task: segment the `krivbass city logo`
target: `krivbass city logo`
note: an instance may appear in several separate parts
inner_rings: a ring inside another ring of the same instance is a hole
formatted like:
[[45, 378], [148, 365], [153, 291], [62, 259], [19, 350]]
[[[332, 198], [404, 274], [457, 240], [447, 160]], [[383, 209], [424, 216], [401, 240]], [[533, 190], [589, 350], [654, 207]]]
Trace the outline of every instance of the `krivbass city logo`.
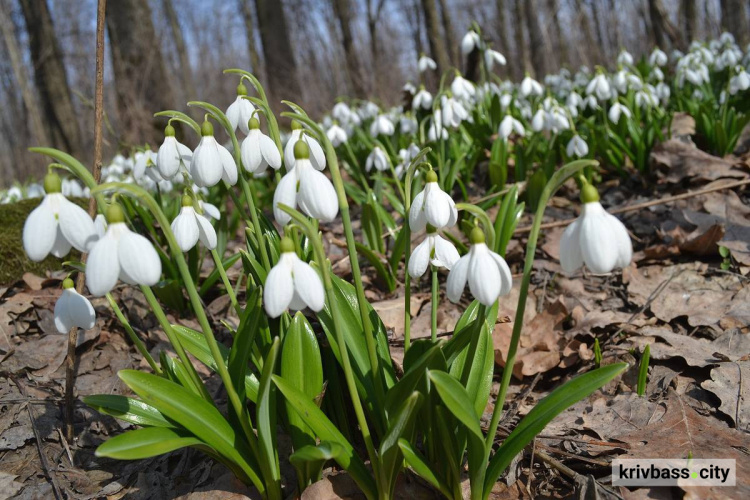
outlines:
[[612, 465], [612, 485], [617, 486], [736, 486], [736, 463], [734, 459], [614, 459]]

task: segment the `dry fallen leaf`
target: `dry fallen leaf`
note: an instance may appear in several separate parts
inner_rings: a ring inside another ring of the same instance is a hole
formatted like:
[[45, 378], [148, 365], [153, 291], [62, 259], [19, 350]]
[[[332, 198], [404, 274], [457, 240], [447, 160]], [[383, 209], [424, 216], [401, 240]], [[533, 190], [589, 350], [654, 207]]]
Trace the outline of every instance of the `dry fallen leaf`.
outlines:
[[711, 380], [704, 381], [700, 386], [714, 394], [720, 399], [721, 403], [719, 410], [728, 416], [734, 423], [736, 428], [745, 431], [750, 430], [750, 385], [746, 381], [750, 376], [750, 361], [744, 360], [730, 363], [722, 363], [711, 370]]
[[698, 180], [715, 180], [721, 178], [743, 178], [747, 176], [743, 171], [734, 168], [733, 162], [709, 154], [699, 149], [693, 144], [676, 139], [672, 139], [656, 145], [651, 152], [651, 161], [661, 182], [680, 183], [685, 179]]

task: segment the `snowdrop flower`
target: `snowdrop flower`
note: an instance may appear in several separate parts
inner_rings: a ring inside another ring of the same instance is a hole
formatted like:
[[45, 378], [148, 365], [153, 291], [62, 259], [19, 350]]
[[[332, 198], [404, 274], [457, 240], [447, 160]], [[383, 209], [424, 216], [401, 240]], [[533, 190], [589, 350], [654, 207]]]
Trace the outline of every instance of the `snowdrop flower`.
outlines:
[[538, 132], [542, 131], [545, 126], [546, 117], [547, 113], [545, 110], [540, 108], [534, 115], [531, 121], [531, 126], [533, 131]]
[[409, 96], [413, 96], [415, 94], [416, 90], [415, 86], [410, 82], [407, 82], [403, 85], [402, 90], [403, 92], [409, 94]]
[[408, 264], [408, 272], [411, 277], [415, 279], [421, 277], [425, 272], [430, 264], [436, 267], [443, 268], [450, 270], [460, 257], [458, 251], [452, 243], [438, 235], [434, 227], [427, 225], [427, 235], [423, 241], [415, 248], [410, 257]]
[[23, 193], [19, 186], [13, 186], [8, 189], [5, 193], [3, 197], [3, 203], [12, 203], [23, 199]]
[[417, 194], [412, 203], [409, 214], [409, 224], [412, 231], [417, 232], [422, 230], [429, 224], [437, 229], [454, 226], [458, 216], [455, 203], [451, 197], [440, 188], [437, 181], [437, 175], [433, 170], [429, 170], [426, 174], [425, 180], [426, 184], [423, 190]]
[[366, 170], [367, 172], [371, 171], [374, 166], [377, 170], [382, 172], [389, 168], [389, 162], [387, 157], [383, 150], [377, 145], [368, 156], [366, 162]]
[[331, 114], [334, 119], [342, 123], [348, 122], [353, 114], [349, 106], [344, 102], [337, 102], [333, 107]]
[[96, 318], [94, 308], [88, 299], [78, 293], [74, 287], [74, 283], [70, 278], [66, 278], [63, 282], [63, 291], [55, 304], [54, 313], [54, 319], [55, 325], [59, 333], [67, 333], [74, 327], [88, 330], [94, 327]]
[[455, 97], [462, 100], [467, 101], [471, 100], [475, 96], [476, 90], [474, 85], [469, 81], [464, 79], [457, 71], [455, 77], [451, 85], [451, 91]]
[[656, 47], [649, 57], [649, 64], [653, 66], [664, 66], [668, 63], [668, 58], [666, 54], [662, 50]]
[[429, 70], [436, 70], [437, 66], [436, 62], [431, 58], [422, 53], [418, 61], [418, 69], [421, 74]]
[[193, 205], [193, 200], [190, 196], [186, 195], [182, 197], [182, 207], [180, 212], [171, 224], [171, 228], [179, 247], [183, 252], [187, 252], [193, 248], [200, 239], [204, 246], [210, 250], [216, 249], [217, 241], [216, 232], [208, 220], [205, 216], [196, 212]]
[[309, 148], [310, 152], [310, 162], [315, 169], [321, 171], [326, 167], [326, 156], [321, 146], [317, 140], [303, 132], [302, 126], [296, 121], [292, 121], [291, 127], [292, 132], [286, 144], [284, 151], [284, 163], [287, 171], [291, 170], [295, 164], [294, 148], [297, 142], [301, 140], [305, 142]]
[[584, 102], [582, 97], [576, 92], [571, 92], [566, 99], [566, 105], [570, 111], [576, 110], [583, 107]]
[[238, 125], [244, 134], [249, 134], [249, 129], [248, 122], [253, 116], [255, 109], [254, 105], [247, 99], [243, 97], [247, 95], [247, 87], [241, 82], [237, 88], [237, 96], [234, 102], [226, 109], [226, 116], [233, 130], [237, 130]]
[[255, 173], [260, 173], [265, 167], [269, 166], [276, 170], [280, 168], [282, 163], [280, 153], [274, 141], [260, 130], [260, 124], [258, 119], [254, 117], [249, 120], [247, 136], [243, 141], [241, 147], [241, 157], [243, 166], [248, 172]]
[[664, 103], [668, 102], [671, 94], [671, 88], [666, 84], [661, 82], [656, 85], [655, 90], [656, 95], [658, 96], [660, 100]]
[[628, 51], [625, 50], [621, 51], [617, 58], [617, 64], [620, 65], [631, 66], [634, 64], [634, 60], [632, 55], [628, 52]]
[[731, 77], [729, 84], [729, 91], [730, 95], [734, 95], [741, 91], [744, 91], [750, 88], [750, 75], [744, 69], [740, 69], [738, 73]]
[[488, 71], [492, 71], [496, 63], [501, 66], [505, 66], [507, 62], [505, 57], [499, 52], [492, 49], [487, 49], [484, 54], [485, 62]]
[[379, 114], [371, 124], [370, 129], [370, 136], [375, 137], [382, 134], [388, 136], [395, 134], [395, 127], [391, 120], [385, 115]]
[[71, 179], [62, 179], [61, 191], [64, 197], [84, 197], [88, 192], [88, 190], [84, 190], [79, 182], [75, 180]]
[[93, 245], [86, 264], [86, 284], [91, 294], [95, 296], [102, 296], [111, 291], [119, 279], [129, 284], [152, 286], [158, 282], [161, 276], [161, 261], [156, 251], [150, 241], [144, 237], [130, 230], [126, 224], [124, 214], [120, 205], [114, 203], [107, 208], [107, 218], [108, 226], [104, 236]]
[[320, 311], [325, 305], [325, 291], [320, 277], [311, 266], [300, 259], [295, 252], [293, 242], [285, 236], [280, 243], [280, 250], [281, 254], [277, 263], [269, 272], [265, 284], [263, 295], [264, 308], [270, 317], [275, 318], [279, 316], [288, 309], [301, 310], [307, 307], [316, 312]]
[[404, 114], [401, 118], [399, 123], [400, 127], [400, 133], [406, 135], [416, 133], [418, 126], [417, 120], [410, 115], [412, 114]]
[[543, 88], [541, 84], [527, 75], [522, 81], [520, 87], [520, 92], [523, 97], [526, 98], [530, 96], [541, 96], [543, 93]]
[[470, 54], [474, 50], [480, 46], [481, 41], [479, 35], [473, 30], [469, 30], [464, 36], [461, 42], [461, 50], [463, 55], [466, 56]]
[[163, 179], [156, 166], [158, 161], [158, 155], [149, 149], [144, 151], [139, 151], [135, 153], [135, 162], [133, 168], [133, 178], [138, 182], [147, 184], [149, 179], [155, 183], [162, 181]]
[[215, 205], [199, 200], [198, 205], [202, 212], [208, 217], [212, 218], [216, 220], [221, 220], [221, 214], [219, 210]]
[[629, 109], [625, 106], [619, 103], [620, 102], [615, 102], [610, 108], [608, 114], [609, 119], [615, 124], [619, 123], [621, 115], [624, 115], [627, 119], [631, 119], [631, 113]]
[[309, 144], [303, 140], [298, 140], [293, 149], [292, 153], [295, 159], [293, 168], [286, 173], [277, 186], [273, 198], [274, 215], [277, 222], [282, 226], [287, 224], [291, 219], [289, 215], [278, 207], [280, 203], [293, 208], [299, 207], [301, 211], [314, 218], [327, 222], [332, 221], [338, 213], [339, 208], [337, 194], [330, 180], [321, 172], [314, 168], [311, 159]]
[[595, 188], [589, 184], [585, 184], [581, 191], [581, 199], [583, 206], [581, 216], [564, 231], [560, 241], [560, 259], [563, 270], [568, 273], [574, 272], [585, 264], [594, 274], [603, 274], [611, 272], [616, 267], [626, 267], [630, 263], [632, 256], [632, 244], [625, 226], [615, 217], [606, 212], [599, 202], [599, 196]]
[[566, 148], [566, 152], [569, 157], [576, 157], [580, 158], [585, 156], [588, 154], [589, 150], [587, 143], [577, 134], [575, 134], [568, 143]]
[[193, 153], [188, 147], [176, 140], [174, 127], [168, 123], [164, 133], [165, 135], [164, 140], [158, 151], [157, 155], [156, 164], [159, 172], [164, 179], [171, 179], [178, 173], [180, 166], [184, 166], [189, 172], [189, 166], [192, 159]]
[[[44, 187], [37, 183], [33, 183], [26, 187], [26, 198], [35, 198], [44, 197], [45, 193]], [[16, 187], [18, 191], [18, 199], [22, 198], [20, 191], [21, 190]], [[10, 192], [15, 188], [11, 188]]]
[[327, 130], [326, 134], [328, 138], [331, 142], [334, 147], [337, 147], [342, 144], [348, 141], [348, 135], [346, 131], [337, 124], [335, 123]]
[[659, 82], [664, 80], [664, 74], [662, 70], [658, 67], [654, 67], [651, 72], [649, 76], [652, 81], [654, 81]]
[[598, 73], [589, 83], [586, 88], [586, 95], [596, 95], [597, 99], [601, 101], [606, 101], [612, 96], [610, 85], [606, 77], [603, 73]]
[[643, 90], [639, 90], [635, 95], [635, 103], [639, 108], [648, 107], [655, 107], [659, 105], [658, 99], [653, 90], [651, 90], [650, 85]]
[[67, 255], [70, 250], [71, 246], [82, 252], [88, 252], [96, 239], [96, 235], [93, 221], [86, 211], [65, 198], [61, 191], [62, 180], [55, 172], [49, 172], [44, 179], [44, 186], [46, 193], [40, 205], [30, 213], [24, 224], [22, 240], [24, 249], [30, 260], [37, 262], [43, 260], [50, 253], [59, 258]]
[[502, 139], [507, 140], [510, 135], [514, 132], [522, 137], [525, 136], [525, 130], [523, 124], [512, 116], [510, 115], [506, 115], [501, 122], [499, 127], [498, 134]]
[[430, 123], [430, 126], [428, 130], [428, 141], [435, 141], [439, 139], [448, 140], [448, 132], [443, 125], [442, 120], [442, 111], [439, 109], [434, 112], [434, 113]]
[[467, 282], [472, 296], [482, 304], [489, 307], [501, 296], [509, 293], [512, 287], [512, 277], [509, 267], [502, 257], [487, 247], [484, 234], [480, 228], [475, 227], [470, 234], [470, 239], [472, 246], [469, 253], [459, 259], [454, 265], [448, 277], [446, 285], [447, 297], [454, 303], [459, 301]]
[[230, 185], [236, 184], [238, 177], [237, 166], [231, 153], [223, 146], [216, 141], [213, 134], [213, 126], [206, 119], [201, 126], [201, 139], [194, 152], [190, 167], [190, 172], [194, 182], [201, 187], [210, 187], [215, 185], [222, 179]]
[[422, 109], [426, 110], [431, 108], [433, 100], [432, 95], [421, 85], [418, 92], [417, 92], [412, 101], [412, 107], [415, 109]]
[[460, 102], [450, 95], [442, 95], [441, 102], [442, 120], [445, 126], [456, 128], [460, 126], [461, 122], [468, 119], [469, 115], [465, 108]]
[[583, 108], [586, 109], [592, 110], [596, 110], [600, 109], [600, 107], [596, 98], [594, 95], [588, 95], [583, 101]]

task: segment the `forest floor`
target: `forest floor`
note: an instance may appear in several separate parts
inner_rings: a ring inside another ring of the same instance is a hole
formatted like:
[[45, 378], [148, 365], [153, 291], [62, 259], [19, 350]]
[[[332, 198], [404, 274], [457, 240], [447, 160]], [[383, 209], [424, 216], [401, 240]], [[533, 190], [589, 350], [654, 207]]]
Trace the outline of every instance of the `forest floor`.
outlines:
[[[750, 188], [714, 192], [619, 215], [631, 232], [635, 252], [632, 266], [607, 276], [563, 275], [557, 259], [562, 226], [544, 231], [536, 257], [519, 353], [498, 440], [548, 392], [573, 376], [594, 367], [594, 338], [600, 341], [604, 364], [626, 360], [632, 367], [620, 377], [557, 417], [515, 461], [496, 487], [493, 498], [750, 498]], [[0, 498], [147, 498], [219, 499], [253, 497], [226, 469], [191, 448], [143, 461], [125, 462], [96, 457], [93, 450], [106, 439], [130, 426], [79, 404], [75, 408], [75, 440], [67, 443], [62, 434], [62, 397], [64, 392], [66, 336], [56, 332], [52, 315], [62, 275], [52, 272], [43, 277], [28, 273], [21, 280], [0, 288]], [[617, 208], [750, 178], [750, 156], [714, 158], [681, 141], [671, 140], [652, 153], [654, 178], [648, 185], [612, 180], [601, 186], [603, 206]], [[613, 488], [609, 483], [613, 458], [687, 457], [690, 451], [694, 458], [735, 458], [737, 488]], [[123, 368], [147, 369], [103, 299], [97, 299], [97, 326], [78, 339], [77, 397], [100, 393], [122, 394], [128, 391], [116, 375]], [[392, 356], [397, 366], [403, 358], [403, 287], [391, 295], [380, 292], [372, 271], [365, 269], [369, 298], [388, 328]], [[131, 323], [155, 355], [170, 346], [139, 291], [122, 286], [115, 291]], [[501, 299], [499, 319], [493, 333], [496, 364], [503, 366], [519, 289], [515, 285], [511, 296]], [[306, 490], [305, 499], [359, 498], [347, 477], [328, 469], [325, 479]], [[425, 279], [412, 294], [413, 338], [430, 335], [429, 285]], [[335, 272], [346, 278], [350, 272], [347, 255], [335, 244], [343, 238], [339, 226], [323, 226]], [[546, 212], [545, 223], [576, 216], [575, 191], [563, 188]], [[443, 299], [438, 314], [439, 332], [449, 336], [462, 308]], [[405, 474], [396, 497], [430, 498], [434, 495], [411, 474]], [[225, 297], [207, 301], [212, 322], [220, 329], [222, 320], [238, 322]], [[640, 398], [635, 393], [639, 360], [645, 345], [650, 345], [651, 359], [646, 394]], [[508, 247], [507, 260], [518, 279], [526, 243], [522, 233]], [[214, 394], [221, 393], [217, 378], [196, 361]], [[281, 465], [288, 485], [294, 485], [292, 467]], [[718, 254], [718, 245], [731, 250], [728, 260]], [[487, 407], [482, 424], [487, 426], [493, 405]], [[196, 326], [181, 318], [170, 317], [170, 321]], [[518, 226], [528, 225], [530, 217], [526, 214]]]

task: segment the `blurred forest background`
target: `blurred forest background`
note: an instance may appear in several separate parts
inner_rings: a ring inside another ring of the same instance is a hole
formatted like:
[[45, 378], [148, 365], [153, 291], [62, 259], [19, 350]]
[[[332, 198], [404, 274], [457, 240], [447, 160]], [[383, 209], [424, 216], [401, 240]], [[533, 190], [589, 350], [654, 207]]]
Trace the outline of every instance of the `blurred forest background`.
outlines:
[[[743, 47], [750, 39], [750, 0], [108, 0], [106, 16], [107, 34], [105, 85], [105, 159], [146, 143], [159, 146], [164, 122], [153, 120], [152, 113], [164, 109], [185, 110], [187, 100], [206, 100], [225, 108], [235, 97], [236, 78], [221, 75], [222, 69], [236, 67], [253, 71], [265, 86], [273, 103], [285, 98], [300, 103], [316, 118], [325, 113], [340, 95], [370, 99], [384, 106], [398, 104], [404, 82], [418, 80], [416, 61], [422, 51], [434, 58], [440, 71], [461, 66], [459, 42], [472, 21], [476, 20], [495, 49], [506, 55], [508, 66], [495, 69], [501, 77], [520, 80], [527, 72], [540, 78], [563, 67], [612, 66], [621, 48], [639, 57], [656, 45], [665, 50], [685, 50], [690, 40], [714, 37], [726, 30], [733, 33]], [[0, 0], [0, 186], [39, 177], [46, 165], [44, 159], [25, 150], [31, 145], [53, 145], [89, 163], [92, 157], [96, 0]], [[437, 73], [429, 84], [436, 86]]]

